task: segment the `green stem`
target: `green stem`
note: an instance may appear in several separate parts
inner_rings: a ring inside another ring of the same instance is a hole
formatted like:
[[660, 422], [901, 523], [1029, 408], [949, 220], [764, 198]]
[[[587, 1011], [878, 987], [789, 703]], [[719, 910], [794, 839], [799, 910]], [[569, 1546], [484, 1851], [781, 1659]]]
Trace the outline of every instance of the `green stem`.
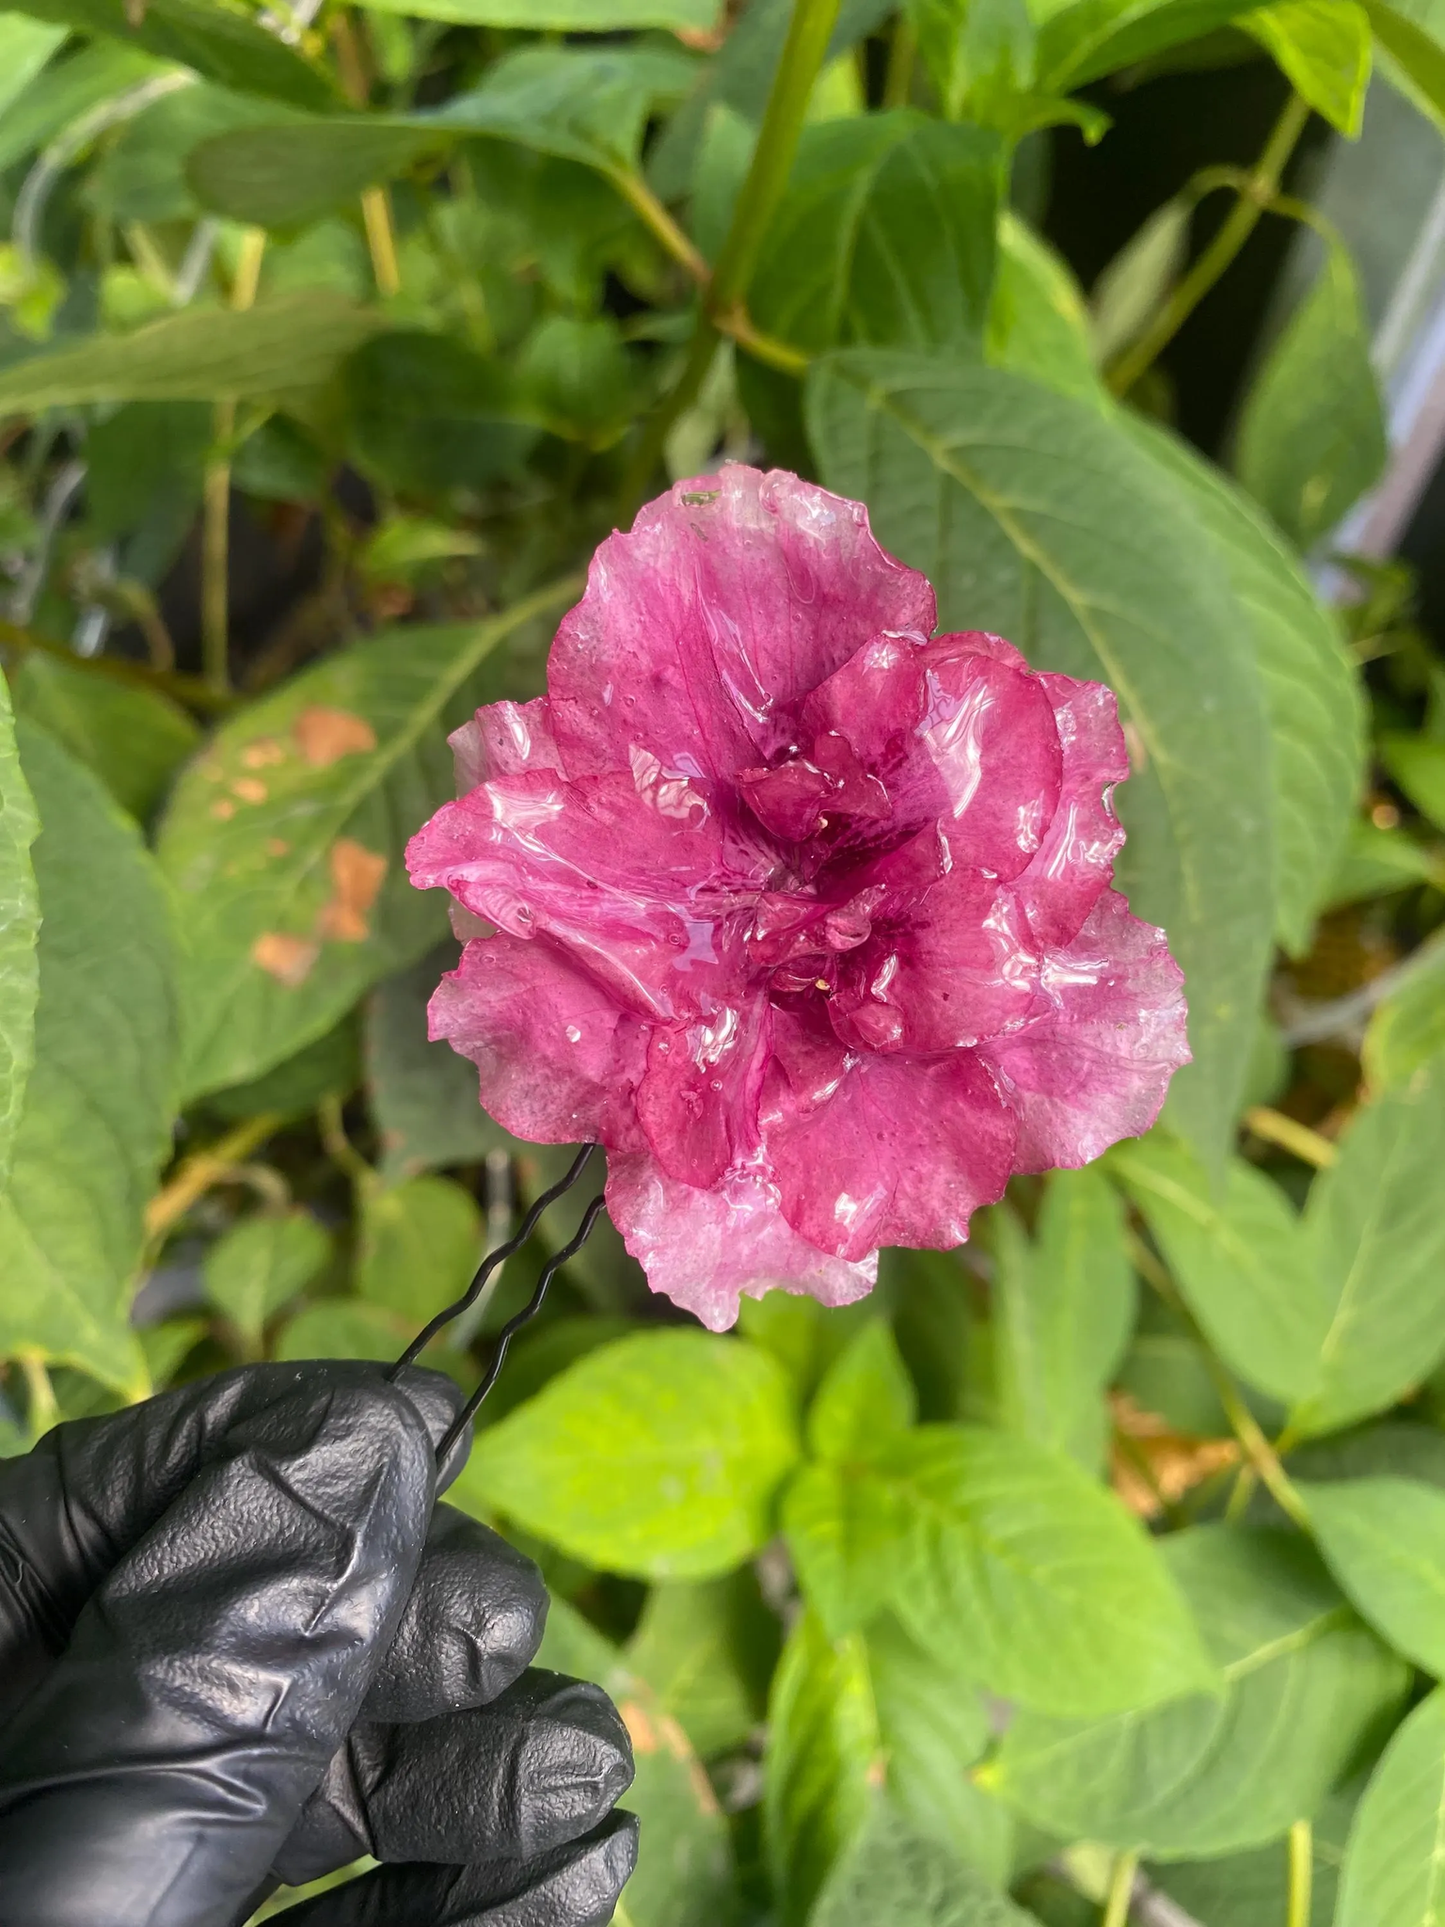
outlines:
[[909, 105], [918, 47], [917, 32], [910, 14], [901, 8], [893, 28], [885, 77], [882, 104], [885, 110]]
[[43, 1356], [39, 1351], [26, 1350], [18, 1354], [18, 1362], [26, 1383], [27, 1397], [27, 1418], [32, 1439], [37, 1441], [60, 1421], [60, 1410]]
[[1108, 385], [1115, 396], [1125, 396], [1151, 365], [1235, 259], [1279, 189], [1283, 171], [1308, 122], [1311, 108], [1298, 94], [1292, 93], [1273, 129], [1247, 184], [1215, 237], [1183, 279], [1148, 328], [1108, 371]]
[[1309, 1927], [1312, 1908], [1313, 1847], [1311, 1821], [1301, 1820], [1291, 1824], [1288, 1839], [1289, 1873], [1287, 1927]]
[[157, 690], [190, 707], [212, 712], [229, 707], [232, 698], [218, 694], [197, 678], [158, 669], [120, 657], [78, 657], [68, 645], [52, 642], [8, 621], [0, 620], [0, 650], [13, 651], [21, 655], [36, 653], [53, 657], [82, 672], [135, 687]]
[[1136, 1852], [1121, 1852], [1115, 1857], [1100, 1927], [1127, 1927], [1139, 1857]]
[[639, 174], [629, 169], [619, 167], [608, 170], [609, 179], [667, 253], [682, 266], [692, 280], [701, 286], [707, 283], [710, 273], [706, 260], [669, 211]]
[[201, 614], [203, 680], [217, 698], [230, 695], [228, 615], [229, 587], [229, 515], [231, 476], [229, 449], [234, 436], [236, 408], [234, 401], [225, 400], [215, 403], [213, 439], [224, 455], [208, 464], [203, 484]]

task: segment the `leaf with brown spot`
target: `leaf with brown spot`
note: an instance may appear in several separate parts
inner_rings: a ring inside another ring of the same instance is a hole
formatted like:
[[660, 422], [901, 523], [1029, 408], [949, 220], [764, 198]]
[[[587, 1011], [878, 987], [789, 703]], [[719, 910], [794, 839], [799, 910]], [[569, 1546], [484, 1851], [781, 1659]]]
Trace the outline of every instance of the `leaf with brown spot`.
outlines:
[[266, 800], [268, 793], [267, 785], [256, 777], [243, 777], [235, 780], [230, 786], [232, 794], [242, 801], [251, 804], [258, 804]]
[[322, 910], [318, 926], [321, 935], [333, 941], [356, 943], [364, 942], [370, 933], [368, 917], [379, 892], [388, 867], [388, 858], [367, 849], [353, 839], [342, 837], [332, 846], [329, 862], [334, 893]]
[[272, 766], [284, 761], [286, 752], [282, 744], [273, 738], [262, 738], [250, 744], [242, 751], [240, 759], [245, 768], [254, 769]]
[[348, 755], [371, 752], [377, 745], [376, 733], [363, 716], [325, 705], [310, 705], [296, 718], [293, 733], [303, 758], [314, 767], [324, 768]]
[[[515, 628], [533, 617], [555, 618], [578, 586], [569, 582], [488, 623], [408, 628], [403, 641], [384, 633], [317, 663], [222, 725], [203, 759], [180, 776], [160, 827], [157, 853], [174, 891], [188, 939], [181, 968], [186, 1047], [182, 1089], [186, 1100], [258, 1077], [328, 1031], [373, 983], [406, 967], [446, 934], [442, 896], [413, 890], [402, 862], [406, 840], [454, 790], [446, 736], [480, 704], [504, 694], [505, 660], [493, 669], [487, 657]], [[295, 749], [277, 760], [265, 749], [265, 797], [242, 806], [214, 790], [217, 772], [231, 786], [258, 780], [244, 773], [268, 743]]]

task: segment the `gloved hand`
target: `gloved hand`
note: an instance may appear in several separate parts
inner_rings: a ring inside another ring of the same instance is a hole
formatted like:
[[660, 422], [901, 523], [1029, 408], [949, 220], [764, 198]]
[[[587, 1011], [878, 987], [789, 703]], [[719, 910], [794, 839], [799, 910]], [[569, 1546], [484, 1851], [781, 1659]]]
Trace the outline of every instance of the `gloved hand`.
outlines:
[[527, 1667], [540, 1640], [547, 1602], [537, 1569], [506, 1542], [435, 1499], [434, 1447], [460, 1404], [450, 1380], [414, 1369], [388, 1385], [375, 1365], [319, 1363], [252, 1367], [198, 1382], [111, 1416], [58, 1426], [28, 1456], [0, 1462], [0, 1922], [5, 1927], [236, 1927], [277, 1883], [310, 1880], [368, 1854], [389, 1864], [288, 1911], [286, 1927], [590, 1927], [608, 1920], [636, 1857], [636, 1820], [610, 1812], [633, 1771], [625, 1729], [601, 1690]]

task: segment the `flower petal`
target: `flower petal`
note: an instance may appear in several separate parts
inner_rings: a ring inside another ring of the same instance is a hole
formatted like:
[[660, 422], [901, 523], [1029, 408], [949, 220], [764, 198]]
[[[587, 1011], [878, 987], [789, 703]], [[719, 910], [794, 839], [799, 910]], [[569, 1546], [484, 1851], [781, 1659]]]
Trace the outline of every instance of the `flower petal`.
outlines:
[[1010, 644], [980, 632], [939, 637], [923, 646], [887, 637], [869, 643], [806, 701], [800, 716], [805, 729], [839, 732], [851, 741], [863, 765], [881, 781], [892, 806], [891, 830], [913, 832], [936, 820], [958, 866], [987, 869], [1005, 881], [1021, 873], [1034, 857], [1058, 804], [1062, 775], [1062, 755], [1050, 697]]
[[525, 704], [503, 701], [478, 709], [472, 720], [461, 726], [447, 738], [454, 755], [458, 795], [463, 795], [486, 780], [537, 770], [560, 769], [560, 757], [552, 734], [549, 701], [543, 696]]
[[791, 741], [793, 705], [883, 630], [930, 634], [937, 614], [927, 579], [890, 558], [871, 536], [865, 509], [786, 473], [728, 464], [716, 476], [682, 483], [640, 511], [629, 534], [614, 533], [595, 552], [585, 598], [563, 619], [551, 653], [548, 676], [553, 726], [569, 774], [625, 768], [634, 745], [653, 753], [668, 771], [731, 782], [736, 769], [773, 760]]
[[716, 1188], [703, 1189], [669, 1178], [645, 1153], [610, 1157], [606, 1196], [610, 1214], [629, 1251], [643, 1266], [651, 1288], [692, 1312], [712, 1331], [725, 1330], [737, 1321], [740, 1294], [756, 1296], [777, 1287], [835, 1306], [855, 1302], [874, 1288], [877, 1270], [876, 1252], [850, 1263], [812, 1246], [790, 1226], [778, 1207], [776, 1190], [762, 1171], [732, 1170]]
[[670, 1177], [695, 1187], [716, 1184], [732, 1163], [756, 1150], [758, 1104], [771, 1041], [771, 1011], [764, 998], [756, 994], [742, 1010], [725, 1006], [707, 1019], [654, 1030], [649, 1042], [647, 1068], [637, 1090], [637, 1115], [660, 1168]]
[[964, 1241], [973, 1209], [1000, 1198], [1011, 1174], [1017, 1129], [976, 1054], [962, 1051], [931, 1058], [846, 1051], [836, 1044], [829, 1067], [827, 1047], [803, 1023], [777, 1013], [778, 1064], [769, 1077], [762, 1105], [763, 1141], [777, 1178], [784, 1216], [808, 1242], [853, 1260], [884, 1244], [947, 1249]]
[[983, 1046], [979, 1052], [995, 1069], [1004, 1098], [1019, 1120], [1018, 1169], [1029, 1171], [1083, 1166], [1120, 1139], [1147, 1132], [1159, 1114], [1172, 1073], [1189, 1060], [1182, 973], [1171, 957], [1162, 931], [1131, 916], [1124, 898], [1110, 889], [1100, 898], [1075, 940], [1066, 948], [1045, 955], [1040, 984], [1052, 1007], [1016, 1034]]
[[1041, 941], [1056, 945], [1069, 943], [1110, 881], [1114, 859], [1126, 838], [1107, 794], [1112, 785], [1127, 779], [1130, 765], [1113, 692], [1104, 685], [1052, 673], [1037, 678], [1053, 706], [1063, 757], [1062, 784], [1058, 806], [1041, 845], [1017, 884], [1032, 928]]
[[595, 1138], [620, 1147], [640, 1143], [631, 1096], [644, 1070], [644, 1028], [585, 974], [542, 939], [527, 941], [499, 935], [467, 943], [458, 969], [444, 976], [429, 1005], [429, 1034], [477, 1064], [484, 1107], [508, 1132], [531, 1141], [568, 1143]]

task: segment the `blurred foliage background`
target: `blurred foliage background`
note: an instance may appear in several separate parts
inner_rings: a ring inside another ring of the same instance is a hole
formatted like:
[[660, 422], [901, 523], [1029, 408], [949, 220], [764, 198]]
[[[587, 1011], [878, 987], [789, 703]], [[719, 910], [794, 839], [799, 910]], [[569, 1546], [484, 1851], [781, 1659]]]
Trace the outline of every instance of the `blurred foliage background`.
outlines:
[[[515, 1348], [453, 1497], [537, 1556], [555, 1593], [544, 1661], [606, 1682], [634, 1735], [643, 1859], [618, 1916], [634, 1927], [1074, 1927], [1074, 1923], [1425, 1927], [1440, 1914], [1445, 1705], [1445, 688], [1429, 517], [1397, 554], [1370, 520], [1401, 470], [1367, 280], [1377, 231], [1435, 191], [1445, 113], [1445, 14], [1424, 0], [533, 0], [38, 0], [0, 26], [0, 644], [12, 708], [0, 756], [0, 1450], [194, 1375], [261, 1358], [394, 1357], [571, 1156], [510, 1140], [477, 1106], [475, 1072], [425, 1037], [426, 997], [457, 954], [442, 903], [406, 885], [404, 840], [452, 790], [445, 735], [480, 703], [542, 689], [547, 643], [597, 540], [661, 487], [729, 458], [778, 462], [868, 502], [881, 541], [936, 582], [945, 626], [997, 629], [1043, 666], [1112, 683], [1131, 745], [1122, 885], [1187, 969], [1193, 1054], [1158, 1129], [1085, 1172], [1019, 1182], [957, 1254], [887, 1253], [875, 1297], [842, 1313], [772, 1292], [718, 1338], [655, 1298], [605, 1222]], [[427, 1359], [467, 1384], [577, 1213], [565, 1205]], [[1345, 218], [1318, 187], [1358, 135], [1369, 116], [1408, 113], [1428, 146]]]

